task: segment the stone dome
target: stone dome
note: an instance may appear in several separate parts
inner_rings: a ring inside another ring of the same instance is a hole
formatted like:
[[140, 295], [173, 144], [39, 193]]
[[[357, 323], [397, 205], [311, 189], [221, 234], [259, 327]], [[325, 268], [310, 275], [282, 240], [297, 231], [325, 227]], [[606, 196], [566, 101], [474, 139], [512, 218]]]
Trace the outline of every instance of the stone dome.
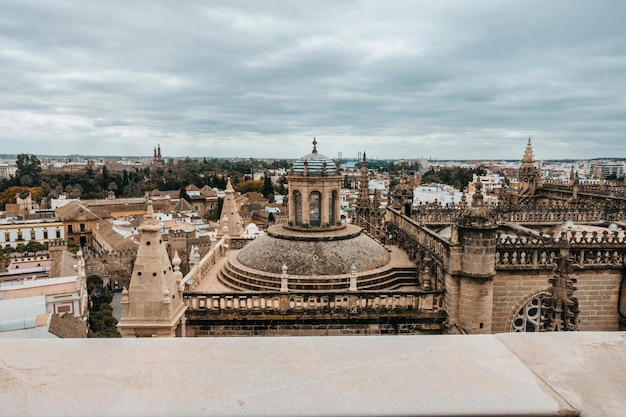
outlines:
[[291, 175], [320, 175], [339, 174], [339, 169], [333, 160], [322, 154], [318, 153], [316, 148], [317, 142], [314, 138], [313, 145], [313, 149], [312, 153], [303, 156], [293, 164], [291, 171]]
[[380, 244], [368, 236], [361, 233], [361, 228], [351, 225], [344, 228], [324, 233], [306, 232], [290, 230], [281, 226], [274, 226], [269, 229], [267, 234], [256, 239], [248, 244], [238, 253], [237, 260], [244, 266], [260, 271], [273, 274], [281, 274], [283, 264], [287, 266], [289, 275], [323, 275], [330, 276], [350, 273], [351, 267], [354, 263], [357, 272], [369, 271], [387, 265], [390, 261], [389, 252]]

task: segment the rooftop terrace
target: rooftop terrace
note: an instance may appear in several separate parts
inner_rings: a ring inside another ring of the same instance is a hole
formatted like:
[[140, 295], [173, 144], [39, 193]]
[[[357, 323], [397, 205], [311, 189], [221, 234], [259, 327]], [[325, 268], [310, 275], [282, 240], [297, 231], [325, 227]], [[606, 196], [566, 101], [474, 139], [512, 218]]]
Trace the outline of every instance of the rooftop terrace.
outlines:
[[0, 340], [0, 404], [9, 414], [39, 416], [72, 415], [130, 416], [223, 415], [252, 416], [555, 416], [622, 416], [626, 407], [626, 333], [575, 332], [571, 333], [511, 334], [467, 336], [274, 337], [250, 338], [23, 340]]

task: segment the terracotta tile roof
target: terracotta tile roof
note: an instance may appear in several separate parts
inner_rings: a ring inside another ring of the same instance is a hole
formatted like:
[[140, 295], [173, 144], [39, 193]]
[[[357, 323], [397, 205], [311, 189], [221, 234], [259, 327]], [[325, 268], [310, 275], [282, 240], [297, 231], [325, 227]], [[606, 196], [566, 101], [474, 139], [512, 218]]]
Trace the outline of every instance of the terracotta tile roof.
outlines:
[[80, 319], [70, 314], [67, 313], [61, 316], [53, 314], [50, 321], [49, 332], [61, 338], [86, 338], [86, 324]]
[[[109, 200], [106, 202], [98, 203], [98, 209], [112, 213], [118, 212], [138, 212], [145, 211], [147, 207], [146, 200], [143, 199], [137, 202], [121, 202], [117, 200]], [[157, 200], [153, 201], [154, 211], [169, 212], [172, 203], [166, 200]]]
[[205, 197], [211, 198], [215, 198], [218, 196], [217, 195], [214, 190], [207, 185], [206, 185], [200, 189], [200, 194]]
[[170, 211], [173, 212], [178, 212], [193, 211], [193, 208], [190, 203], [185, 200], [185, 199], [181, 198], [171, 209]]
[[163, 191], [155, 189], [150, 192], [150, 197], [160, 198], [164, 198], [168, 197], [171, 199], [179, 199], [180, 197], [180, 190], [163, 190]]
[[108, 220], [102, 220], [97, 222], [93, 233], [98, 236], [98, 238], [103, 240], [117, 252], [120, 252], [137, 249], [137, 242], [136, 242], [130, 238], [126, 238], [114, 230], [113, 226]]
[[100, 218], [103, 219], [109, 219], [113, 217], [111, 214], [112, 213], [108, 210], [97, 208], [95, 208], [91, 211], [95, 214]]
[[56, 209], [56, 213], [59, 218], [63, 221], [72, 220], [76, 220], [80, 219], [81, 211], [83, 216], [81, 220], [96, 220], [100, 218], [97, 215], [89, 209], [83, 205], [75, 201], [73, 201], [65, 205]]
[[268, 204], [268, 200], [261, 194], [257, 192], [249, 192], [242, 195], [234, 197], [236, 202], [242, 204], [254, 204], [252, 203]]
[[71, 276], [74, 276], [78, 274], [77, 270], [73, 267], [78, 263], [74, 255], [66, 250], [58, 252], [53, 256], [51, 267], [48, 276], [52, 278]]

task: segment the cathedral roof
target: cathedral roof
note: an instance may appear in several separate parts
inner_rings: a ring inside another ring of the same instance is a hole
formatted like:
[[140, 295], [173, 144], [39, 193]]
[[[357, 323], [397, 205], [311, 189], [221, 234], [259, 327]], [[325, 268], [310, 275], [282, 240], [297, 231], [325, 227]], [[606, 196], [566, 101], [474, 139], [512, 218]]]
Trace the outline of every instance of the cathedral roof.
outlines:
[[326, 156], [319, 153], [316, 148], [317, 142], [314, 138], [313, 145], [313, 149], [311, 153], [303, 156], [293, 164], [291, 172], [292, 175], [319, 175], [338, 174], [339, 170], [336, 163]]
[[252, 241], [241, 250], [237, 257], [238, 261], [245, 266], [264, 272], [281, 274], [283, 265], [287, 265], [289, 275], [334, 275], [350, 273], [351, 267], [354, 263], [357, 272], [368, 271], [385, 266], [390, 262], [390, 256], [387, 250], [375, 240], [364, 234], [355, 226], [349, 225], [344, 229], [320, 233], [302, 232], [286, 230], [281, 226], [272, 226], [266, 234]]

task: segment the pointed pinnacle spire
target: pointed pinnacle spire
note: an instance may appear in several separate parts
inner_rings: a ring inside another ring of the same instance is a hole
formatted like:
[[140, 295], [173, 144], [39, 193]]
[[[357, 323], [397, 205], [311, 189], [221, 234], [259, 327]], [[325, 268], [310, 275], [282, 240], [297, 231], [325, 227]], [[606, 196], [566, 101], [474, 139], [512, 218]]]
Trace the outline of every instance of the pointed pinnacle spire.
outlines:
[[228, 177], [227, 181], [226, 192], [234, 192], [234, 190], [232, 186], [230, 177]]
[[481, 180], [478, 176], [475, 186], [475, 192], [472, 199], [472, 206], [475, 207], [481, 207], [483, 204], [483, 196], [482, 191], [483, 185]]
[[317, 146], [317, 141], [315, 137], [314, 138], [314, 139], [312, 143], [313, 143], [313, 148], [312, 153], [315, 154], [317, 153], [316, 144]]
[[146, 217], [154, 217], [154, 212], [152, 200], [148, 200], [147, 203]]
[[531, 140], [529, 137], [528, 141], [522, 161], [524, 163], [534, 163], [534, 155]]

